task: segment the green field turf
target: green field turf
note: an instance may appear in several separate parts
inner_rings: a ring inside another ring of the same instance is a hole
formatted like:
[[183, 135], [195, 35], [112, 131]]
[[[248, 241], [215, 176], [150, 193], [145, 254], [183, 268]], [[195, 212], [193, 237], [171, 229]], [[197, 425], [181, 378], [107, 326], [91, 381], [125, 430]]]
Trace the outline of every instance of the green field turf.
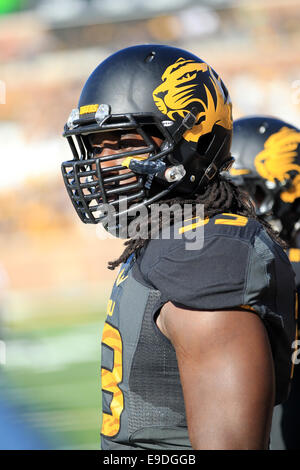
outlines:
[[100, 443], [99, 437], [101, 416], [100, 369], [100, 346], [105, 310], [106, 299], [101, 300], [96, 297], [92, 300], [77, 296], [67, 304], [60, 298], [47, 303], [41, 301], [40, 306], [43, 310], [43, 314], [39, 315], [37, 302], [31, 307], [27, 302], [26, 315], [12, 315], [13, 320], [5, 330], [6, 356], [6, 364], [2, 369], [3, 373], [5, 394], [9, 397], [10, 402], [21, 410], [22, 420], [31, 425], [48, 440], [50, 448], [61, 449], [99, 449]]

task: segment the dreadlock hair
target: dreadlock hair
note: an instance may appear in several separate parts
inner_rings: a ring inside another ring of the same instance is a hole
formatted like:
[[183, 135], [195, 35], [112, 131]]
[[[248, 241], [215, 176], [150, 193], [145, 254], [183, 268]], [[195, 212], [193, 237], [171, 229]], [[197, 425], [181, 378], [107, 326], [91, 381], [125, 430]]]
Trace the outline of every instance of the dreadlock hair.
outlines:
[[[256, 214], [254, 205], [247, 194], [224, 176], [219, 175], [204, 189], [203, 193], [198, 194], [192, 199], [186, 199], [182, 197], [177, 197], [170, 199], [165, 199], [160, 202], [171, 206], [174, 204], [179, 204], [183, 210], [185, 204], [192, 204], [192, 216], [196, 214], [196, 205], [201, 203], [204, 207], [204, 218], [210, 218], [217, 214], [227, 211], [239, 215], [254, 219], [260, 222], [264, 227], [273, 240], [280, 244], [283, 248], [287, 248], [286, 243], [282, 240], [269, 223]], [[158, 233], [163, 229], [163, 220], [162, 213], [159, 212], [158, 220], [154, 222], [156, 226], [154, 228], [152, 219], [150, 219], [151, 205], [149, 207], [148, 216], [143, 219], [140, 223], [139, 232], [146, 233], [142, 231], [145, 227], [148, 238], [142, 238], [138, 236], [129, 239], [124, 243], [125, 249], [119, 258], [108, 263], [108, 269], [113, 270], [122, 263], [126, 262], [129, 257], [134, 253], [138, 255], [140, 251], [149, 241], [149, 234]], [[174, 213], [171, 220], [174, 222]]]

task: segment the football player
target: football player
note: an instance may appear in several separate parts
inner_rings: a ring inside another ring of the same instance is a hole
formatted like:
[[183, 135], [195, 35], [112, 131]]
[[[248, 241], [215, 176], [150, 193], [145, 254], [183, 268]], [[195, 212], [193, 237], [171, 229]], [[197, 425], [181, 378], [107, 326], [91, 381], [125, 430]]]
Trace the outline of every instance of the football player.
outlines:
[[[287, 253], [294, 269], [296, 276], [297, 291], [300, 290], [300, 242], [299, 237], [300, 205], [300, 132], [298, 128], [280, 119], [267, 116], [252, 116], [234, 120], [233, 131], [232, 153], [235, 159], [234, 165], [229, 172], [234, 182], [245, 189], [251, 196], [255, 204], [257, 213], [273, 224], [288, 245]], [[300, 449], [300, 440], [298, 428], [300, 417], [300, 369], [298, 365], [294, 368], [289, 399], [275, 412], [271, 436], [271, 448]], [[295, 366], [298, 361], [297, 355], [295, 355]]]
[[[89, 77], [82, 91], [77, 108], [72, 111], [64, 130], [74, 158], [61, 164], [64, 182], [77, 214], [84, 223], [102, 223], [106, 229], [128, 238], [133, 225], [138, 229], [126, 242], [126, 248], [120, 257], [109, 264], [111, 270], [121, 265], [109, 300], [102, 338], [102, 450], [158, 449], [267, 449], [273, 406], [286, 398], [290, 381], [292, 345], [295, 332], [294, 310], [295, 300], [294, 274], [279, 239], [269, 224], [260, 222], [249, 199], [221, 175], [231, 164], [232, 109], [229, 94], [219, 75], [204, 61], [187, 51], [164, 45], [138, 45], [116, 52], [99, 65]], [[169, 207], [175, 204], [192, 207], [191, 216], [181, 221], [173, 217], [168, 224], [160, 212], [155, 220], [151, 215], [157, 203]], [[202, 247], [189, 245], [190, 234], [202, 241]], [[139, 235], [139, 229], [146, 229], [146, 236]]]

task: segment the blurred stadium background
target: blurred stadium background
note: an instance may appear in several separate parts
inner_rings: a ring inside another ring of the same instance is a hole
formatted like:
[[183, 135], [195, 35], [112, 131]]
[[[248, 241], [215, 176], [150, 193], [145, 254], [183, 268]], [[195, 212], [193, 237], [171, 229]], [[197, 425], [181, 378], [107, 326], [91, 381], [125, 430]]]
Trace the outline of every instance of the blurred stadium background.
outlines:
[[122, 244], [119, 240], [105, 239], [98, 227], [82, 224], [75, 214], [64, 188], [60, 172], [60, 162], [69, 158], [69, 149], [61, 134], [70, 110], [75, 107], [85, 80], [102, 59], [120, 48], [139, 43], [165, 43], [188, 49], [212, 65], [221, 76], [230, 90], [235, 118], [248, 114], [261, 113], [275, 115], [300, 127], [300, 0], [206, 0], [0, 0], [0, 148], [1, 156], [0, 191], [0, 449], [99, 449], [100, 407], [100, 339], [106, 308], [114, 273], [106, 269], [107, 262], [118, 255]]

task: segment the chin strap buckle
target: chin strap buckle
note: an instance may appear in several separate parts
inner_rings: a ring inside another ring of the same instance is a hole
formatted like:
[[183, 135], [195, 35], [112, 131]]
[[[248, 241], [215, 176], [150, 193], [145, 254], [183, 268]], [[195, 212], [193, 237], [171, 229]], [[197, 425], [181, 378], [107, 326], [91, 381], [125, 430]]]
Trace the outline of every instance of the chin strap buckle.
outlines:
[[197, 108], [193, 107], [191, 111], [184, 117], [180, 125], [176, 131], [175, 132], [173, 137], [176, 143], [181, 139], [183, 134], [188, 130], [193, 128], [196, 123], [197, 119]]
[[205, 171], [204, 176], [209, 180], [210, 180], [215, 176], [218, 171], [218, 169], [216, 165], [212, 162], [207, 168]]

